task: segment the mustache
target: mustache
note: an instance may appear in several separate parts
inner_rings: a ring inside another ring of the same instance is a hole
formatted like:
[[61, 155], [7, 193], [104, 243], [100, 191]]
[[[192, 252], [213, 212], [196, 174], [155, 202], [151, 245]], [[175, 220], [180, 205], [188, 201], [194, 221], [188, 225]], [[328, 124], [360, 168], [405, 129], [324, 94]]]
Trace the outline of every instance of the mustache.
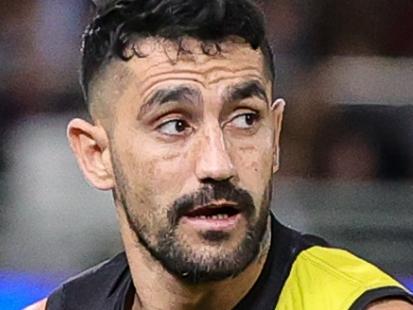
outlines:
[[220, 182], [212, 183], [203, 186], [197, 191], [191, 194], [187, 194], [179, 198], [173, 203], [172, 207], [168, 212], [168, 217], [171, 224], [176, 226], [180, 218], [197, 207], [207, 205], [213, 204], [220, 200], [225, 200], [226, 202], [235, 203], [236, 207], [240, 212], [244, 212], [248, 217], [252, 215], [255, 209], [255, 208], [252, 196], [245, 190], [238, 187], [227, 181]]

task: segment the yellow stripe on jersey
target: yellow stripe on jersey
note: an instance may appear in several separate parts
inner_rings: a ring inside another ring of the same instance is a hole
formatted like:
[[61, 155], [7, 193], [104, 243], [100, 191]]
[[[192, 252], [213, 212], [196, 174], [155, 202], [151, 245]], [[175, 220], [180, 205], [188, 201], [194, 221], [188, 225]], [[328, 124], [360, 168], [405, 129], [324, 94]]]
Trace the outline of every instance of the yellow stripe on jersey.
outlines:
[[282, 290], [276, 310], [347, 310], [361, 295], [367, 291], [383, 287], [399, 287], [406, 290], [402, 285], [373, 265], [363, 260], [344, 250], [314, 246], [300, 253], [293, 264], [290, 274]]

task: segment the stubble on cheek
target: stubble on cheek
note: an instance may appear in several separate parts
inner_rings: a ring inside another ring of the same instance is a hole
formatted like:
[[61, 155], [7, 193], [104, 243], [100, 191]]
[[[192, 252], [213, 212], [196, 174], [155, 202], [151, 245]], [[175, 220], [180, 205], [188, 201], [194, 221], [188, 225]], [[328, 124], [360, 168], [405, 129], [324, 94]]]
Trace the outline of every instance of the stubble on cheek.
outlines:
[[[150, 206], [152, 203], [149, 197], [152, 197], [153, 193], [147, 182], [141, 182], [144, 180], [151, 180], [150, 175], [154, 173], [153, 165], [148, 165], [138, 164], [134, 154], [129, 151], [125, 151], [122, 158], [117, 146], [112, 146], [112, 162], [114, 170], [116, 186], [115, 190], [122, 206], [124, 208], [127, 215], [134, 225], [145, 226], [145, 229], [150, 228], [148, 226], [152, 226], [152, 221], [150, 214], [145, 206]], [[121, 150], [128, 150], [128, 148], [126, 147]], [[137, 217], [141, 220], [136, 221]]]
[[225, 240], [225, 246], [200, 244], [199, 240], [189, 238], [188, 234], [170, 225], [167, 215], [167, 211], [171, 206], [169, 200], [177, 197], [167, 197], [180, 193], [174, 188], [159, 188], [160, 184], [164, 186], [179, 183], [176, 179], [165, 175], [157, 176], [156, 172], [163, 167], [173, 176], [177, 167], [168, 167], [157, 161], [147, 162], [138, 165], [136, 159], [133, 154], [123, 153], [123, 159], [114, 154], [114, 165], [117, 176], [117, 188], [124, 197], [123, 206], [128, 217], [130, 229], [135, 232], [139, 242], [172, 273], [179, 276], [187, 281], [195, 283], [222, 279], [236, 275], [243, 271], [257, 256], [260, 252], [262, 238], [267, 220], [265, 206], [261, 204], [265, 204], [266, 198], [262, 196], [258, 198], [259, 192], [255, 194], [261, 203], [256, 205], [259, 218], [253, 217], [248, 234], [233, 240]]
[[[161, 231], [170, 231], [171, 229], [167, 214], [172, 202], [177, 197], [168, 197], [173, 193], [177, 193], [181, 184], [177, 180], [178, 174], [176, 160], [180, 154], [176, 152], [164, 152], [160, 149], [145, 151], [142, 150], [134, 151], [135, 147], [129, 147], [123, 154], [122, 159], [115, 148], [113, 151], [113, 164], [115, 169], [115, 173], [117, 188], [123, 198], [122, 205], [127, 215], [130, 228], [136, 232], [140, 231], [148, 243], [155, 246], [158, 240]], [[143, 152], [144, 156], [139, 156]]]

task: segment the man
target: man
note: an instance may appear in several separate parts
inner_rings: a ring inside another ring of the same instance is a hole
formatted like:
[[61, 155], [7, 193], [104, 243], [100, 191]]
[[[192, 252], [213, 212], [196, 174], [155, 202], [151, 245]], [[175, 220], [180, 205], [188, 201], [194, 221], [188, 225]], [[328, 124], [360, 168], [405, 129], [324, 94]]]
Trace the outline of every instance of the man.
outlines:
[[93, 122], [75, 119], [68, 125], [68, 137], [79, 164], [88, 181], [100, 190], [112, 190], [126, 254], [122, 254], [66, 282], [45, 300], [33, 306], [34, 309], [340, 309], [413, 309], [411, 297], [405, 288], [375, 267], [343, 250], [330, 248], [319, 238], [298, 233], [279, 224], [269, 210], [273, 174], [278, 170], [279, 142], [284, 100], [272, 100], [274, 73], [271, 53], [264, 32], [262, 15], [250, 0], [130, 0], [98, 2], [98, 14], [85, 33], [83, 49], [82, 84]]

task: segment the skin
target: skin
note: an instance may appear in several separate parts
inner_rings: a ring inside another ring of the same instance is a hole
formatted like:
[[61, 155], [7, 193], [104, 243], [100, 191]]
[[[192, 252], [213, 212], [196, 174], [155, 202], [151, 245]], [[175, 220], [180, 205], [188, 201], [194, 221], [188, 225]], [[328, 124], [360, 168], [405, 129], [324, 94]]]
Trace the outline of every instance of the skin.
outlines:
[[[100, 190], [113, 190], [121, 233], [133, 280], [137, 292], [131, 309], [231, 309], [243, 298], [252, 287], [260, 274], [267, 254], [270, 235], [268, 228], [261, 242], [257, 257], [238, 275], [217, 281], [194, 284], [189, 284], [181, 278], [168, 272], [161, 263], [154, 258], [140, 242], [127, 219], [127, 213], [146, 227], [147, 242], [156, 246], [158, 229], [168, 224], [166, 215], [172, 204], [178, 198], [194, 192], [207, 183], [227, 181], [249, 193], [255, 206], [250, 222], [256, 225], [259, 212], [268, 208], [268, 187], [274, 174], [278, 169], [279, 141], [284, 103], [281, 99], [271, 103], [271, 82], [267, 76], [262, 52], [251, 49], [249, 45], [229, 38], [222, 45], [224, 53], [214, 56], [201, 53], [198, 40], [187, 38], [186, 44], [191, 53], [177, 57], [174, 45], [167, 41], [151, 38], [139, 42], [139, 49], [149, 55], [144, 58], [133, 57], [129, 62], [116, 61], [110, 64], [95, 82], [91, 96], [94, 124], [78, 119], [72, 120], [68, 127], [69, 140], [82, 170], [89, 182]], [[209, 242], [192, 226], [179, 221], [176, 237], [182, 243], [189, 254], [208, 261], [225, 253], [231, 255], [239, 246], [246, 234], [247, 228], [247, 218], [242, 218], [220, 243]], [[184, 86], [196, 90], [196, 96], [192, 93], [182, 100], [147, 106], [149, 100], [158, 90], [174, 88]], [[239, 100], [227, 100], [228, 90], [237, 85], [252, 81], [259, 84], [266, 96], [251, 95]], [[389, 302], [389, 308], [377, 308], [373, 306], [369, 309], [395, 309], [392, 304], [399, 306], [402, 301]], [[182, 131], [176, 130], [178, 121], [186, 123]], [[251, 123], [249, 117], [257, 113], [259, 117]], [[44, 302], [32, 309], [44, 309]]]
[[[264, 61], [261, 51], [252, 50], [248, 44], [228, 40], [222, 44], [223, 54], [215, 56], [205, 55], [201, 50], [199, 41], [188, 38], [185, 44], [192, 54], [183, 54], [177, 60], [175, 46], [159, 39], [148, 39], [139, 43], [139, 49], [150, 56], [143, 58], [134, 57], [128, 62], [119, 62], [108, 66], [107, 71], [120, 74], [103, 74], [101, 80], [95, 81], [94, 92], [91, 97], [96, 124], [92, 125], [78, 119], [71, 122], [68, 131], [72, 147], [87, 178], [96, 188], [114, 191], [121, 231], [135, 286], [138, 293], [134, 305], [136, 309], [163, 309], [171, 307], [175, 309], [209, 309], [213, 308], [230, 309], [250, 290], [259, 275], [267, 254], [269, 235], [265, 239], [255, 260], [237, 277], [214, 282], [191, 285], [166, 271], [139, 242], [128, 223], [124, 204], [119, 197], [124, 198], [131, 216], [147, 227], [149, 243], [156, 245], [156, 233], [158, 228], [166, 225], [166, 214], [172, 203], [178, 198], [195, 192], [203, 185], [212, 181], [218, 182], [226, 180], [248, 192], [256, 207], [252, 221], [254, 225], [261, 208], [269, 208], [268, 203], [264, 204], [265, 194], [273, 174], [278, 168], [278, 142], [284, 105], [283, 101], [271, 102], [271, 81], [266, 77]], [[236, 250], [246, 234], [246, 221], [244, 217], [221, 243], [208, 242], [190, 225], [178, 224], [177, 237], [189, 252], [207, 261], [224, 253], [229, 255]], [[188, 95], [188, 102], [180, 101], [148, 105], [156, 91], [182, 86], [196, 90], [195, 94]], [[227, 101], [229, 89], [237, 85], [252, 81], [260, 85], [265, 96], [249, 96], [241, 100]], [[114, 102], [103, 102], [103, 106], [109, 107], [110, 116], [101, 118], [95, 116], [105, 114], [96, 101], [100, 98], [113, 98]], [[246, 115], [260, 113], [260, 119], [251, 126], [246, 123]], [[188, 125], [182, 133], [175, 130], [175, 120], [183, 120]], [[107, 96], [108, 92], [116, 95]]]

